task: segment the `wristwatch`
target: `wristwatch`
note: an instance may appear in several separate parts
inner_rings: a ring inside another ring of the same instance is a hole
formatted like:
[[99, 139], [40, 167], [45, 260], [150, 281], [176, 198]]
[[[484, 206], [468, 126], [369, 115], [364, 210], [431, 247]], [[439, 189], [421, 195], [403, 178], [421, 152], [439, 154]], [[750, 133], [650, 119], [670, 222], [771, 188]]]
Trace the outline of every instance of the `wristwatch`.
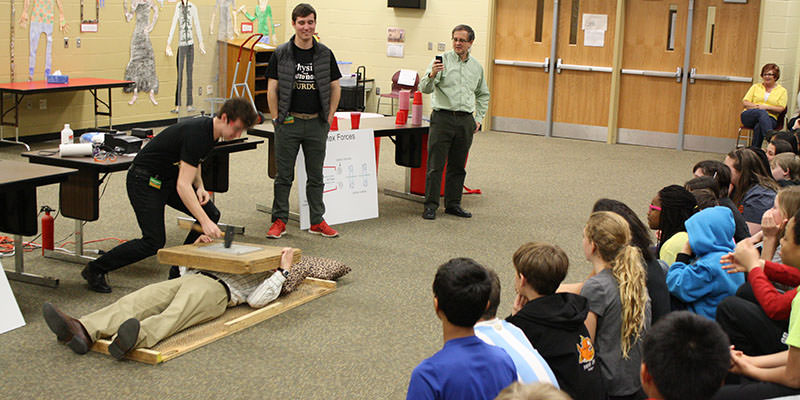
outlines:
[[281, 267], [278, 267], [277, 270], [279, 272], [286, 278], [290, 277], [289, 276], [289, 271], [286, 270]]
[[277, 126], [281, 124], [280, 123], [279, 119], [274, 119], [272, 120], [273, 126]]

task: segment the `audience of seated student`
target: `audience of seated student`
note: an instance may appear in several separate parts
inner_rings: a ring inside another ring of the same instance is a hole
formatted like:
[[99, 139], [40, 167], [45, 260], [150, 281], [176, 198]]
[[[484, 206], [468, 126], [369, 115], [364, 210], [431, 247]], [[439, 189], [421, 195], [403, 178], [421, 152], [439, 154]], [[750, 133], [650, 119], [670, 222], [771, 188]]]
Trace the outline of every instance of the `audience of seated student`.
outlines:
[[670, 314], [652, 326], [643, 342], [641, 376], [642, 387], [650, 399], [677, 400], [708, 400], [720, 389], [730, 366], [730, 354], [728, 338], [715, 322], [686, 311], [677, 311]]
[[[101, 338], [115, 337], [108, 348], [111, 355], [120, 361], [131, 350], [141, 347], [152, 347], [163, 339], [192, 326], [214, 319], [223, 314], [227, 308], [247, 302], [253, 308], [263, 307], [278, 297], [292, 264], [294, 252], [293, 248], [282, 248], [281, 266], [275, 274], [271, 271], [246, 275], [190, 270], [179, 278], [152, 284], [131, 293], [104, 308], [77, 319], [69, 317], [47, 301], [43, 307], [44, 320], [60, 341], [79, 354], [86, 354], [95, 341]], [[212, 242], [209, 236], [201, 235], [196, 242]]]
[[641, 341], [650, 325], [651, 317], [650, 304], [645, 281], [645, 271], [641, 264], [642, 256], [638, 248], [632, 245], [630, 230], [624, 218], [613, 212], [602, 211], [592, 213], [584, 229], [583, 247], [586, 258], [593, 266], [592, 275], [582, 285], [579, 293], [589, 301], [589, 312], [585, 323], [594, 344], [609, 399], [645, 399], [639, 378], [641, 359]]
[[695, 198], [697, 205], [698, 211], [708, 208], [718, 206], [717, 196], [712, 189], [701, 189], [689, 190]]
[[[686, 183], [687, 190], [709, 188], [715, 191], [719, 205], [729, 208], [733, 213], [736, 226], [734, 237], [735, 243], [750, 236], [749, 230], [743, 216], [729, 196], [729, 191], [731, 186], [730, 175], [730, 168], [720, 161], [710, 160], [706, 160], [696, 164], [693, 170], [694, 178]], [[717, 186], [713, 185], [703, 178], [710, 178], [717, 182]]]
[[772, 206], [778, 187], [769, 170], [765, 168], [754, 151], [750, 149], [737, 149], [727, 154], [724, 162], [731, 170], [731, 181], [734, 187], [731, 198], [745, 218], [751, 235], [757, 233], [761, 229], [760, 225], [762, 214]]
[[486, 309], [491, 291], [491, 280], [485, 268], [473, 260], [466, 258], [454, 258], [438, 267], [433, 283], [434, 307], [437, 317], [441, 320], [444, 343], [443, 348], [435, 354], [421, 362], [412, 372], [407, 395], [407, 399], [488, 399], [496, 397], [498, 393], [517, 379], [517, 371], [511, 358], [502, 348], [490, 345], [475, 336], [473, 327]]
[[779, 139], [787, 141], [790, 145], [793, 153], [798, 154], [798, 138], [794, 131], [789, 130], [787, 131], [775, 131], [774, 134], [770, 137], [770, 141], [774, 140]]
[[771, 171], [773, 177], [780, 187], [795, 186], [800, 185], [800, 157], [793, 153], [782, 153], [777, 155], [770, 163]]
[[769, 159], [767, 156], [766, 152], [763, 148], [749, 147], [751, 148], [747, 148], [752, 151], [756, 154], [757, 158], [761, 163], [765, 171], [769, 171], [770, 170]]
[[725, 207], [718, 206], [702, 210], [686, 221], [688, 241], [667, 272], [666, 281], [671, 294], [679, 301], [673, 309], [686, 306], [688, 310], [714, 320], [718, 304], [726, 297], [734, 295], [737, 289], [744, 281], [743, 274], [727, 274], [720, 267], [720, 258], [734, 249], [733, 235], [734, 223], [731, 211]]
[[649, 227], [657, 232], [658, 243], [656, 249], [656, 253], [659, 259], [670, 265], [675, 261], [675, 256], [687, 239], [685, 231], [684, 222], [697, 211], [695, 198], [689, 191], [678, 185], [671, 185], [661, 189], [649, 205], [647, 217]]
[[494, 400], [573, 400], [566, 393], [551, 385], [543, 383], [524, 384], [519, 382], [514, 382], [500, 393]]
[[491, 292], [488, 307], [474, 327], [475, 335], [487, 343], [503, 348], [511, 357], [516, 367], [520, 383], [546, 383], [558, 387], [557, 380], [552, 371], [545, 361], [520, 329], [507, 321], [496, 318], [496, 313], [500, 302], [501, 292], [500, 279], [494, 270], [487, 268], [491, 281]]
[[540, 352], [554, 373], [561, 389], [575, 399], [589, 400], [606, 398], [600, 368], [596, 360], [594, 346], [584, 322], [589, 311], [588, 301], [584, 297], [571, 293], [555, 293], [567, 274], [569, 263], [566, 253], [557, 246], [535, 242], [522, 245], [513, 255], [513, 263], [515, 270], [515, 286], [517, 293], [512, 315], [505, 319], [521, 329], [530, 341]]
[[594, 205], [592, 212], [603, 211], [610, 211], [620, 215], [626, 220], [630, 228], [632, 237], [631, 244], [638, 247], [643, 256], [646, 273], [646, 283], [649, 296], [651, 300], [652, 320], [654, 322], [670, 311], [670, 299], [666, 284], [664, 271], [653, 254], [651, 249], [652, 243], [648, 230], [632, 209], [620, 201], [608, 199], [600, 199]]
[[778, 124], [778, 116], [785, 110], [787, 102], [787, 91], [777, 81], [780, 77], [780, 69], [775, 63], [768, 63], [763, 66], [761, 72], [762, 82], [753, 84], [743, 98], [742, 103], [745, 109], [740, 116], [741, 121], [743, 126], [753, 129], [752, 146], [760, 148], [767, 132], [776, 128]]
[[[755, 356], [746, 353], [735, 347], [731, 348], [731, 372], [758, 382], [747, 382], [737, 385], [726, 385], [716, 394], [715, 399], [725, 400], [734, 399], [765, 399], [800, 394], [800, 320], [800, 298], [795, 294], [791, 302], [791, 309], [789, 313], [789, 328], [785, 340], [788, 350], [765, 355]], [[755, 291], [759, 297], [759, 286], [769, 287], [767, 277], [793, 286], [800, 284], [800, 274], [796, 266], [800, 265], [800, 226], [797, 222], [800, 217], [800, 213], [796, 213], [788, 222], [781, 241], [782, 257], [786, 265], [773, 264], [768, 261], [760, 260], [757, 250], [748, 242], [739, 243], [733, 255], [725, 258], [723, 262], [730, 263], [732, 269], [739, 271], [745, 270], [750, 271], [749, 275], [764, 276], [761, 283], [748, 277], [753, 285]], [[789, 303], [788, 295], [772, 290], [766, 290], [765, 304], [780, 303], [784, 304]]]
[[[753, 274], [748, 274], [747, 282], [738, 289], [736, 296], [725, 299], [719, 306], [717, 319], [731, 338], [732, 342], [741, 350], [750, 355], [760, 355], [773, 353], [781, 350], [785, 347], [781, 342], [781, 338], [788, 328], [788, 317], [792, 298], [796, 292], [794, 285], [786, 287], [778, 283], [781, 287], [777, 290], [763, 274], [768, 271], [772, 274], [772, 270], [766, 267]], [[776, 248], [777, 238], [783, 235], [783, 230], [788, 219], [800, 210], [800, 188], [793, 187], [781, 190], [776, 197], [775, 206], [765, 214], [762, 220], [764, 239], [760, 258], [771, 262], [769, 266], [774, 266], [782, 261]], [[785, 271], [795, 273], [795, 269], [791, 268]], [[751, 245], [756, 243], [755, 239], [748, 241]], [[775, 297], [773, 295], [781, 292], [786, 292]], [[771, 280], [780, 282], [780, 278]], [[730, 256], [722, 259], [728, 261]]]
[[792, 147], [790, 143], [785, 140], [779, 138], [773, 137], [770, 141], [765, 152], [767, 159], [771, 162], [774, 157], [778, 154], [785, 153], [790, 153], [795, 154]]

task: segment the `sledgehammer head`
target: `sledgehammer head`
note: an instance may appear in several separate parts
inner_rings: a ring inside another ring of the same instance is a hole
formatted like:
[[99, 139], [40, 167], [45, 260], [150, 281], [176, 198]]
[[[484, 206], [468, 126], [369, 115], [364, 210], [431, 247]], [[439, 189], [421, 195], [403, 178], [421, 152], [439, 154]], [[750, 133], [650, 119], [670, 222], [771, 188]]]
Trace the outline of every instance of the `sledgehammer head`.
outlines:
[[234, 235], [234, 227], [230, 225], [229, 225], [225, 227], [224, 243], [224, 247], [226, 248], [230, 248], [231, 246]]

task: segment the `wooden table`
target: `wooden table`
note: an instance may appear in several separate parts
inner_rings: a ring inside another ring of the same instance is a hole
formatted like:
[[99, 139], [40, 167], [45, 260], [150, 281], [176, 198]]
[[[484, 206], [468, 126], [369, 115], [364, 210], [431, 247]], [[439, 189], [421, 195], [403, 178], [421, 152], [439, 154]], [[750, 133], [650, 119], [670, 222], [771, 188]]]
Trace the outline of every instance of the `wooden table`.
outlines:
[[58, 280], [31, 274], [24, 272], [22, 235], [32, 236], [38, 232], [36, 187], [61, 182], [78, 172], [74, 169], [41, 165], [34, 165], [16, 161], [0, 160], [0, 231], [14, 234], [15, 258], [15, 272], [5, 271], [9, 279], [53, 287], [58, 286]]
[[[77, 173], [61, 183], [59, 193], [60, 213], [66, 217], [75, 219], [75, 251], [74, 255], [51, 251], [45, 251], [45, 256], [71, 262], [85, 263], [94, 259], [83, 254], [83, 226], [85, 221], [94, 221], [99, 219], [100, 186], [106, 175], [113, 172], [127, 170], [132, 164], [134, 156], [122, 155], [111, 161], [96, 161], [91, 157], [61, 157], [56, 149], [45, 150], [21, 153], [32, 163], [73, 168], [78, 169]], [[254, 149], [264, 140], [250, 140], [246, 138], [228, 142], [218, 142], [202, 166], [204, 185], [210, 191], [224, 194], [228, 189], [228, 158], [230, 153]]]
[[[112, 129], [112, 112], [111, 89], [131, 85], [133, 81], [96, 78], [71, 78], [67, 84], [52, 84], [42, 81], [4, 83], [0, 85], [0, 142], [14, 143], [23, 145], [30, 151], [29, 145], [19, 141], [19, 107], [24, 96], [31, 94], [38, 94], [68, 91], [89, 90], [94, 99], [94, 109], [95, 127], [98, 126], [97, 115], [108, 116], [108, 128]], [[15, 126], [15, 140], [8, 140], [3, 137], [3, 126]], [[14, 100], [7, 110], [3, 100], [6, 93], [14, 94]], [[99, 99], [97, 93], [98, 89], [108, 89], [108, 98], [107, 102]], [[5, 116], [13, 111], [14, 121], [7, 121]], [[102, 103], [106, 111], [102, 111], [99, 107]]]

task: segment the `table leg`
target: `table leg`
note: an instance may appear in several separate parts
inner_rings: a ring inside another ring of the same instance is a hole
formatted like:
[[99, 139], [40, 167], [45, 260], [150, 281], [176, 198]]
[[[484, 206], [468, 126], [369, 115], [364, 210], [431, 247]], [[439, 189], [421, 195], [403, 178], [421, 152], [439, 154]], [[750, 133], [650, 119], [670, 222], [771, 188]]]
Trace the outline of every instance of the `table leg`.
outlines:
[[[262, 204], [258, 203], [256, 205], [256, 209], [257, 211], [266, 213], [271, 214], [272, 208]], [[289, 215], [289, 220], [297, 221], [299, 222], [300, 221], [300, 217], [298, 213], [292, 212], [290, 210]]]
[[411, 170], [410, 168], [406, 168], [405, 182], [404, 186], [404, 191], [398, 191], [390, 189], [384, 188], [384, 194], [390, 196], [404, 199], [414, 201], [421, 203], [424, 203], [426, 197], [419, 195], [410, 192]]
[[15, 271], [11, 271], [5, 270], [6, 275], [9, 280], [12, 280], [54, 288], [58, 286], [59, 280], [55, 278], [41, 276], [24, 272], [24, 262], [23, 258], [24, 250], [23, 239], [22, 235], [14, 235], [15, 261]]
[[[14, 94], [14, 103], [9, 110], [5, 110], [4, 105], [4, 95], [0, 92], [0, 142], [24, 145], [29, 152], [30, 148], [26, 143], [19, 141], [19, 105], [24, 95]], [[4, 125], [15, 126], [15, 140], [9, 140], [4, 138]], [[13, 110], [14, 112], [14, 123], [5, 123], [5, 115]]]
[[94, 257], [88, 256], [83, 254], [83, 240], [84, 234], [83, 221], [76, 219], [75, 222], [74, 234], [75, 240], [75, 249], [73, 253], [66, 253], [62, 251], [50, 250], [44, 250], [44, 257], [80, 264], [87, 264], [88, 262], [97, 259]]

